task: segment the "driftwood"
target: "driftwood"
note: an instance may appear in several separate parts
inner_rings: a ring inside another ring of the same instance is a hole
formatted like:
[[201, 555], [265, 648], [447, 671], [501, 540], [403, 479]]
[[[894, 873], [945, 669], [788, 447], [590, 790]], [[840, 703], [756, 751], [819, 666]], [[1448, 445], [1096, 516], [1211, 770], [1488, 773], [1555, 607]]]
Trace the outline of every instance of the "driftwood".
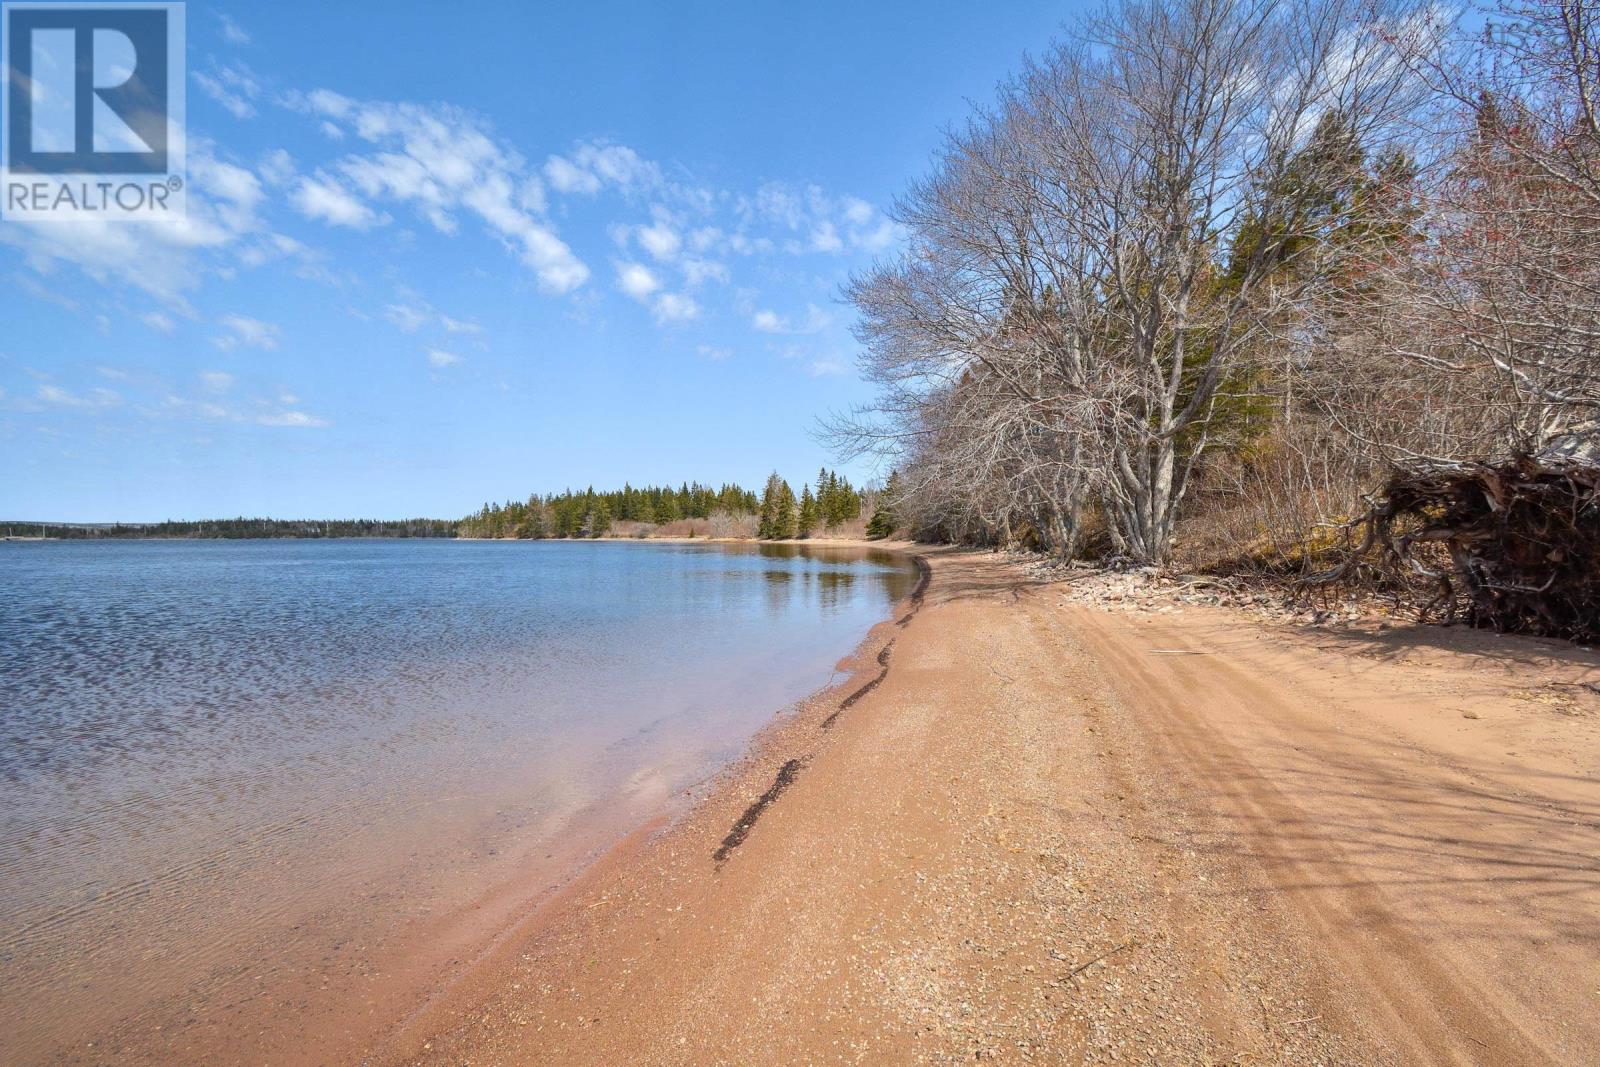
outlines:
[[1423, 618], [1582, 641], [1600, 640], [1600, 459], [1592, 430], [1564, 438], [1539, 454], [1517, 456], [1502, 462], [1436, 462], [1395, 469], [1367, 514], [1347, 528], [1351, 538], [1342, 564], [1310, 580], [1314, 584], [1371, 579], [1393, 591], [1407, 590], [1420, 602]]

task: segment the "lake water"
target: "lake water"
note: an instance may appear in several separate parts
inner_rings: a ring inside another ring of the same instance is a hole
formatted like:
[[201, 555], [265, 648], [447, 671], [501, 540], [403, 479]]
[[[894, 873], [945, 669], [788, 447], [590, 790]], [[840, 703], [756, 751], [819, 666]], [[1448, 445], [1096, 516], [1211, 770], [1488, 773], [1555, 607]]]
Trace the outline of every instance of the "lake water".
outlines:
[[837, 661], [909, 591], [915, 576], [902, 558], [859, 550], [631, 543], [384, 541], [0, 543], [0, 1038], [5, 1062], [315, 1062], [339, 1039], [351, 1048], [413, 1007], [417, 993], [446, 980], [497, 930], [631, 827], [670, 810], [784, 707], [830, 681]]

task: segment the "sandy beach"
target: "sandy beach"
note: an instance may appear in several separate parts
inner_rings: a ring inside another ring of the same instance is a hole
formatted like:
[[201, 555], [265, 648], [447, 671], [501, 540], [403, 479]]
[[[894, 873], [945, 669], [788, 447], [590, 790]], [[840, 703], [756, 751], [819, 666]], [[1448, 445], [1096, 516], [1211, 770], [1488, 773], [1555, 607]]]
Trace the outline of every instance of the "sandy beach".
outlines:
[[371, 1062], [474, 1063], [1020, 1062], [1578, 1064], [1600, 1060], [1600, 679], [1595, 653], [1559, 643], [1369, 621], [1328, 629], [1259, 620], [1235, 610], [1194, 607], [1116, 612], [1077, 604], [1000, 556], [934, 551], [927, 595], [875, 630], [854, 656], [852, 677], [777, 724], [677, 822], [644, 828], [498, 940], [493, 950], [370, 1053]]

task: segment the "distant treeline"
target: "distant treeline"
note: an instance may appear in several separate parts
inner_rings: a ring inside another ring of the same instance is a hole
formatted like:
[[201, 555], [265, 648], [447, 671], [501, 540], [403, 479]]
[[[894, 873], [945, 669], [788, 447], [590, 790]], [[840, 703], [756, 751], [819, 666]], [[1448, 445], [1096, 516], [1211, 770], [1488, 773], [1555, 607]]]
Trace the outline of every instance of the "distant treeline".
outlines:
[[684, 531], [692, 535], [726, 536], [739, 533], [741, 518], [760, 516], [758, 537], [806, 536], [813, 530], [834, 527], [860, 517], [871, 494], [857, 489], [835, 472], [824, 469], [818, 473], [815, 491], [807, 485], [798, 499], [786, 483], [774, 473], [761, 495], [730, 482], [716, 489], [700, 483], [684, 483], [680, 487], [624, 485], [620, 490], [597, 491], [592, 488], [489, 505], [458, 523], [460, 536], [522, 539], [599, 537], [616, 532], [619, 523], [635, 524], [629, 532], [638, 533], [686, 520], [701, 520], [705, 525]]
[[[364, 519], [290, 520], [258, 518], [106, 524], [0, 523], [0, 535], [82, 540], [155, 538], [176, 539], [315, 538], [595, 538], [608, 535], [641, 536], [654, 532], [692, 536], [790, 538], [835, 530], [871, 514], [883, 526], [889, 513], [873, 511], [879, 493], [854, 487], [847, 478], [825, 468], [798, 495], [774, 472], [760, 494], [728, 482], [717, 488], [697, 482], [673, 486], [624, 487], [604, 492], [589, 488], [483, 506], [478, 512], [459, 521], [418, 518], [392, 521]], [[874, 537], [886, 533], [873, 527]]]
[[458, 522], [437, 519], [372, 520], [368, 519], [310, 520], [289, 520], [239, 517], [231, 519], [188, 521], [168, 521], [146, 524], [68, 524], [0, 523], [6, 536], [91, 540], [154, 538], [180, 539], [321, 538], [381, 537], [386, 538], [451, 538], [457, 535]]
[[757, 495], [734, 484], [725, 484], [718, 490], [697, 482], [679, 487], [635, 487], [625, 484], [621, 490], [597, 491], [590, 487], [580, 492], [569, 489], [558, 495], [532, 495], [525, 501], [510, 501], [504, 504], [485, 504], [476, 514], [466, 517], [457, 526], [462, 537], [535, 539], [603, 536], [618, 521], [663, 524], [685, 518], [708, 519], [715, 513], [749, 514], [758, 507]]

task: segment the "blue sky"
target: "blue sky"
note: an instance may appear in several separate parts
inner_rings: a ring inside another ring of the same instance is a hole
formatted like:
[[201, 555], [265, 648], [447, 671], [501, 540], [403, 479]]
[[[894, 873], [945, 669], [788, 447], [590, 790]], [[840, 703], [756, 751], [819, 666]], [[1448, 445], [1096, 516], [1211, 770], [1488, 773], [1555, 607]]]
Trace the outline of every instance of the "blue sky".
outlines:
[[839, 283], [899, 242], [884, 212], [904, 183], [924, 172], [941, 130], [1050, 39], [1070, 9], [1046, 3], [569, 4], [188, 4], [189, 217], [186, 224], [0, 223], [0, 518], [99, 521], [223, 516], [458, 516], [489, 500], [572, 486], [730, 479], [754, 485], [774, 466], [798, 482], [831, 457], [810, 437], [816, 415], [865, 400]]

